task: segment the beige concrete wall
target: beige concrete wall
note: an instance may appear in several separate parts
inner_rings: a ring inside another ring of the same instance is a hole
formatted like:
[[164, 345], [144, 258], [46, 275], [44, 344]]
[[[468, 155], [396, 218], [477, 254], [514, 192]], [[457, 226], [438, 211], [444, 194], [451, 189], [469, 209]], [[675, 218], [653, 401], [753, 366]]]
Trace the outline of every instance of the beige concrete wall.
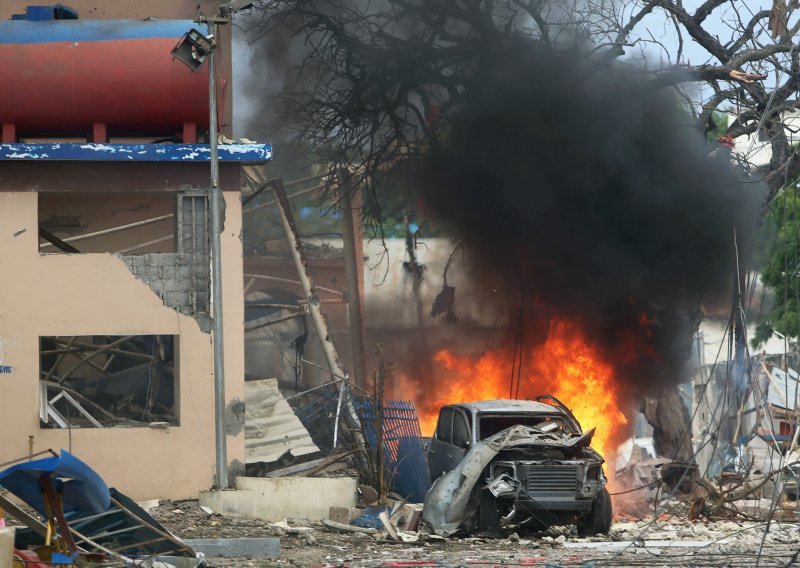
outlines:
[[[66, 430], [39, 428], [39, 336], [68, 335], [174, 334], [179, 336], [179, 427], [164, 429], [134, 428], [72, 429], [71, 451], [98, 471], [108, 484], [135, 498], [191, 498], [212, 485], [214, 464], [213, 356], [210, 335], [202, 332], [194, 320], [165, 306], [146, 284], [135, 279], [120, 259], [106, 253], [73, 255], [40, 255], [37, 251], [37, 193], [0, 192], [0, 365], [11, 367], [10, 372], [0, 374], [0, 462], [28, 454], [28, 436], [34, 436], [34, 450], [69, 448], [71, 438]], [[227, 215], [223, 240], [223, 291], [225, 295], [226, 400], [243, 399], [243, 305], [242, 294], [241, 209], [238, 193], [226, 194]], [[244, 434], [228, 437], [228, 460], [244, 460]]]

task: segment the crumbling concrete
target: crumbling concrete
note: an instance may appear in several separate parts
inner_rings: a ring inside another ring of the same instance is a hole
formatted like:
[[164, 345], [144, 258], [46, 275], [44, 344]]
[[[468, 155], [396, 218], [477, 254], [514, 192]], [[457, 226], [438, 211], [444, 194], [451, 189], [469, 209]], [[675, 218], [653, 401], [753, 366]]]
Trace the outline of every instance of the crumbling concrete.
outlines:
[[276, 538], [250, 538], [222, 539], [190, 539], [186, 541], [193, 549], [210, 557], [228, 558], [245, 557], [280, 557], [280, 540]]
[[[111, 485], [125, 488], [134, 499], [194, 497], [213, 483], [214, 446], [207, 441], [214, 438], [213, 401], [213, 361], [210, 337], [199, 328], [197, 320], [165, 306], [147, 285], [134, 277], [120, 258], [107, 253], [85, 254], [39, 254], [37, 195], [33, 193], [0, 191], [0, 254], [0, 265], [6, 268], [0, 281], [1, 364], [10, 367], [13, 372], [3, 374], [3, 395], [0, 399], [0, 463], [29, 453], [29, 436], [34, 449], [71, 447]], [[150, 333], [176, 336], [176, 352], [179, 426], [164, 428], [41, 428], [38, 409], [40, 401], [40, 336], [133, 335]], [[226, 295], [226, 393], [228, 400], [243, 399], [243, 306], [241, 245], [239, 215], [231, 215], [223, 239], [223, 285]], [[244, 461], [244, 434], [227, 439], [228, 459]], [[229, 213], [239, 206], [239, 193], [226, 192]], [[13, 234], [23, 228], [27, 230], [15, 238]], [[133, 462], [131, 456], [147, 456]]]
[[208, 491], [200, 494], [200, 504], [206, 506], [219, 513], [251, 519], [277, 521], [289, 518], [298, 518], [312, 520], [328, 519], [330, 507], [355, 507], [357, 500], [357, 480], [349, 477], [331, 478], [307, 478], [299, 477], [265, 478], [239, 477], [237, 481], [237, 491]]

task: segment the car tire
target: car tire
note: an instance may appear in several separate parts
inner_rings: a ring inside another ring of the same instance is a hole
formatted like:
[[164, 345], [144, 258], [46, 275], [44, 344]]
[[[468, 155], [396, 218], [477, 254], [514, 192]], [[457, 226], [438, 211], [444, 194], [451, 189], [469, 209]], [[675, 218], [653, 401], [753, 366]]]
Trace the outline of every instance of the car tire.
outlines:
[[593, 536], [597, 534], [607, 535], [611, 529], [613, 511], [611, 497], [607, 489], [603, 488], [597, 495], [593, 502], [590, 514], [577, 525], [577, 532], [580, 537], [584, 537]]

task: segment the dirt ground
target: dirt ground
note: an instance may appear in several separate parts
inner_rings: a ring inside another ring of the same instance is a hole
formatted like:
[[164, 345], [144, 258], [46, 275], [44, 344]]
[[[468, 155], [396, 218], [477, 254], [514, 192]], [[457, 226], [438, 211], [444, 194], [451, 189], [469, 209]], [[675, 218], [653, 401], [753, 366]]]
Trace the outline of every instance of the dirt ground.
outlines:
[[677, 518], [616, 523], [608, 537], [578, 538], [571, 527], [555, 527], [546, 532], [520, 537], [515, 533], [496, 538], [460, 538], [427, 540], [422, 537], [418, 542], [398, 543], [382, 535], [342, 534], [331, 532], [321, 524], [300, 520], [289, 520], [290, 527], [309, 527], [298, 531], [283, 529], [265, 521], [239, 519], [202, 511], [195, 502], [163, 503], [150, 512], [178, 536], [184, 538], [221, 538], [276, 537], [280, 539], [281, 553], [280, 558], [262, 558], [208, 559], [217, 567], [245, 568], [294, 567], [386, 567], [437, 566], [446, 567], [473, 566], [537, 566], [549, 568], [619, 566], [709, 567], [800, 566], [800, 526], [796, 523], [763, 523], [747, 522], [691, 523]]

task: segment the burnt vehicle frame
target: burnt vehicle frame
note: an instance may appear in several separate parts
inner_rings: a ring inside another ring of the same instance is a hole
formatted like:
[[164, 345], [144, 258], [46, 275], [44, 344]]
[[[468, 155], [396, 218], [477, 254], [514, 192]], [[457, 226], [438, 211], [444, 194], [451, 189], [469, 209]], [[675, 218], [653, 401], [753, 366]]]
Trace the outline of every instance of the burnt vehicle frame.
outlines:
[[607, 534], [611, 526], [612, 507], [603, 470], [604, 458], [590, 446], [594, 429], [583, 432], [577, 419], [565, 405], [552, 395], [543, 395], [532, 401], [496, 400], [446, 405], [441, 408], [436, 430], [428, 451], [428, 466], [434, 483], [426, 497], [423, 515], [433, 531], [446, 536], [461, 531], [492, 530], [515, 526], [537, 529], [555, 525], [575, 524], [580, 535]]

